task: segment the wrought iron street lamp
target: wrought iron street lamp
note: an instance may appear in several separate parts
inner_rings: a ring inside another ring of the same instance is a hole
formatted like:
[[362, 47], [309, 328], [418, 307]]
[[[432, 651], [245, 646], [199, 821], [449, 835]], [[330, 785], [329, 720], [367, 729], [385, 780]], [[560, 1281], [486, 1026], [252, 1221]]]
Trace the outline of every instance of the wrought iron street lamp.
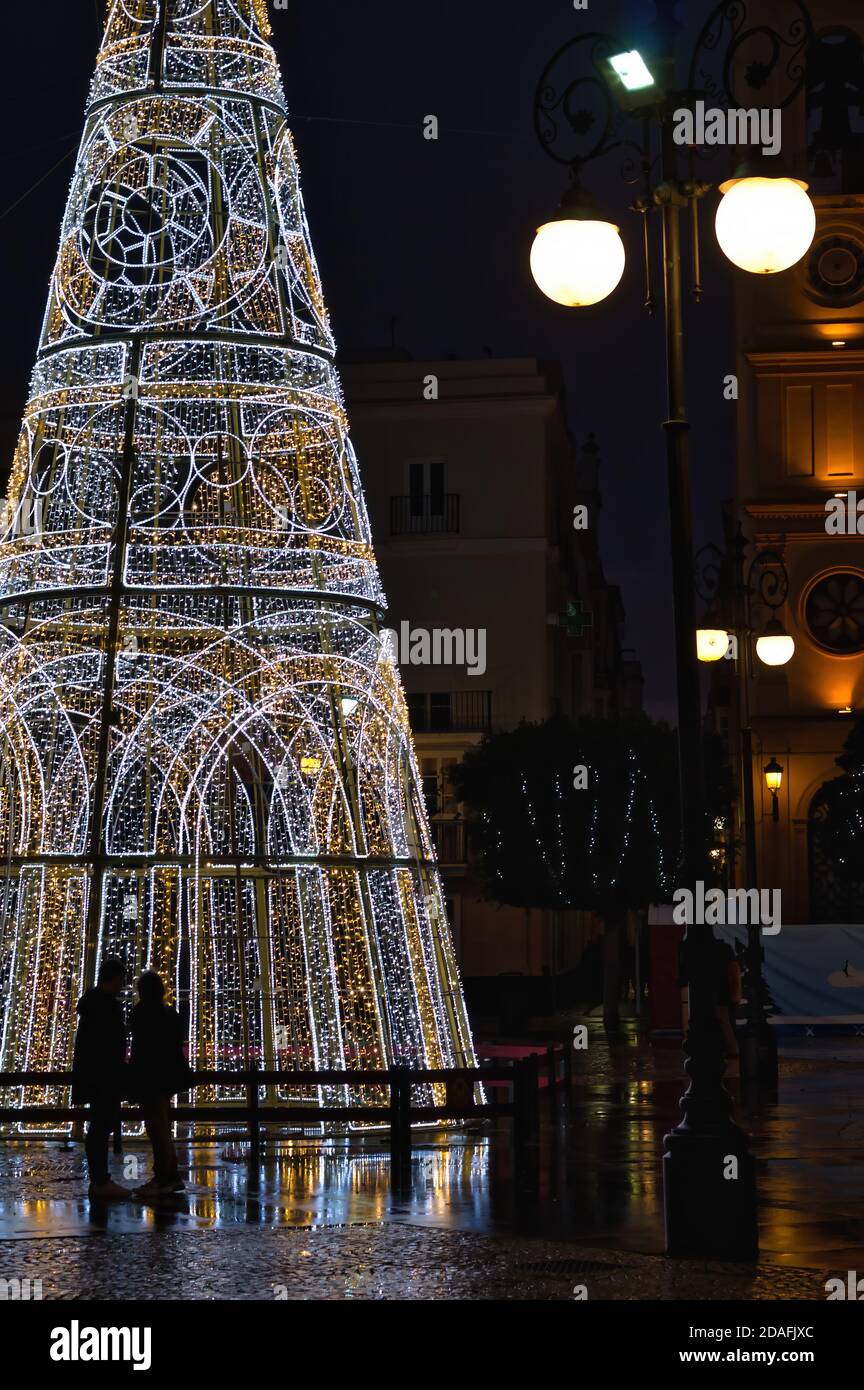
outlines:
[[751, 176], [727, 181], [719, 186], [722, 197], [716, 212], [715, 229], [720, 248], [734, 265], [752, 274], [773, 274], [789, 269], [803, 258], [813, 241], [816, 227], [815, 210], [805, 182], [787, 177], [767, 177]]
[[[733, 177], [717, 185], [721, 197], [715, 214], [715, 232], [722, 252], [736, 267], [758, 276], [783, 272], [800, 262], [814, 242], [817, 215], [805, 180], [788, 176], [765, 157], [742, 164]], [[574, 308], [598, 303], [615, 290], [624, 272], [625, 252], [617, 224], [603, 218], [594, 202], [577, 181], [581, 165], [614, 147], [612, 142], [573, 161], [574, 188], [565, 197], [555, 217], [538, 228], [531, 254], [531, 271], [538, 286], [551, 300]], [[603, 56], [607, 36], [592, 33], [566, 44], [553, 61], [580, 42], [597, 41], [595, 53], [602, 67], [614, 74], [628, 110], [647, 118], [657, 115], [668, 120], [671, 111], [663, 109], [662, 95], [639, 51]], [[711, 190], [711, 185], [692, 182], [686, 193], [692, 204]], [[538, 92], [536, 107], [542, 116], [551, 115]], [[674, 94], [678, 104], [697, 93]], [[698, 231], [694, 208], [694, 247], [698, 248]], [[650, 204], [636, 205], [636, 211], [648, 212]], [[729, 15], [725, 2], [715, 13]], [[656, 189], [651, 191], [654, 202], [660, 204]]]
[[[776, 619], [772, 619], [767, 625], [764, 633], [755, 640], [755, 655], [764, 666], [779, 667], [788, 664], [794, 654], [796, 642]], [[697, 657], [700, 662], [708, 664], [721, 660], [729, 654], [730, 644], [730, 631], [715, 624], [711, 626], [706, 617], [705, 625], [696, 629], [696, 645]]]
[[770, 667], [776, 667], [788, 664], [794, 654], [795, 648], [794, 639], [787, 633], [778, 620], [772, 619], [766, 627], [765, 633], [756, 640], [756, 655], [763, 664]]
[[764, 774], [766, 786], [772, 797], [772, 818], [775, 822], [779, 821], [779, 793], [782, 785], [783, 775], [783, 766], [773, 757], [764, 768]]
[[[693, 556], [684, 360], [681, 213], [689, 208], [692, 228], [693, 289], [697, 300], [701, 292], [698, 205], [711, 186], [695, 177], [693, 153], [675, 142], [674, 112], [704, 96], [704, 71], [714, 62], [717, 73], [711, 95], [723, 90], [731, 108], [753, 107], [753, 90], [772, 77], [787, 79], [787, 90], [773, 104], [788, 107], [802, 89], [812, 24], [801, 0], [778, 0], [790, 21], [748, 22], [748, 0], [724, 1], [714, 9], [695, 46], [686, 91], [677, 90], [674, 78], [675, 0], [658, 0], [652, 45], [639, 50], [598, 32], [578, 35], [560, 47], [542, 74], [535, 98], [535, 128], [546, 154], [569, 169], [576, 198], [581, 194], [583, 169], [592, 161], [615, 151], [623, 152], [623, 178], [642, 189], [632, 207], [642, 215], [647, 308], [653, 308], [649, 224], [652, 213], [659, 210], [662, 232], [668, 406], [665, 421], [671, 530], [682, 830], [681, 883], [691, 888], [708, 873], [707, 834], [701, 754], [701, 711], [698, 662], [694, 635]], [[710, 926], [689, 927], [685, 944], [690, 992], [685, 1068], [691, 1082], [681, 1102], [684, 1118], [667, 1137], [664, 1160], [667, 1248], [673, 1254], [750, 1258], [757, 1252], [755, 1177], [746, 1134], [731, 1120], [731, 1100], [723, 1084], [723, 1046], [714, 1006], [715, 944]], [[721, 220], [731, 250], [762, 272], [778, 268], [795, 247], [785, 233], [774, 263], [753, 247], [763, 232], [745, 217], [751, 195], [739, 179]], [[568, 272], [559, 257], [567, 235], [558, 231], [556, 271], [541, 288], [611, 291], [617, 282], [607, 262]], [[737, 1181], [722, 1179], [724, 1155], [737, 1158]], [[796, 235], [803, 243], [805, 218], [796, 215]], [[609, 230], [603, 234], [607, 257], [613, 243]], [[740, 101], [739, 83], [748, 90]]]
[[599, 208], [580, 190], [573, 190], [565, 197], [557, 217], [538, 228], [531, 252], [530, 262], [533, 278], [544, 294], [555, 302], [570, 307], [583, 307], [600, 302], [611, 294], [621, 279], [625, 264], [625, 251], [618, 226], [602, 218]]
[[698, 660], [705, 663], [712, 663], [723, 659], [727, 654], [729, 647], [729, 634], [726, 629], [710, 626], [706, 626], [698, 629], [696, 635]]

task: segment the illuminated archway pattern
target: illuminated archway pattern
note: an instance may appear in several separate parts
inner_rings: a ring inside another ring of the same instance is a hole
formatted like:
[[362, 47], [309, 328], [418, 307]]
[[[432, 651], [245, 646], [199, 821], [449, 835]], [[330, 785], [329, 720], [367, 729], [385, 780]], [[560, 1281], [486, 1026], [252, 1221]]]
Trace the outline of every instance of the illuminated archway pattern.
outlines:
[[[71, 1061], [75, 1001], [107, 952], [163, 972], [190, 1020], [192, 1062], [199, 1067], [376, 1068], [397, 1060], [429, 1066], [472, 1065], [474, 1058], [398, 674], [378, 634], [384, 603], [298, 184], [297, 164], [263, 0], [118, 0], [110, 10], [67, 207], [35, 371], [0, 527], [0, 842], [4, 865], [0, 947], [3, 1069], [67, 1068]], [[56, 1089], [16, 1091], [28, 1102], [60, 1096]], [[353, 1088], [352, 1099], [382, 1099], [372, 1088]], [[315, 1094], [285, 1086], [286, 1102]]]

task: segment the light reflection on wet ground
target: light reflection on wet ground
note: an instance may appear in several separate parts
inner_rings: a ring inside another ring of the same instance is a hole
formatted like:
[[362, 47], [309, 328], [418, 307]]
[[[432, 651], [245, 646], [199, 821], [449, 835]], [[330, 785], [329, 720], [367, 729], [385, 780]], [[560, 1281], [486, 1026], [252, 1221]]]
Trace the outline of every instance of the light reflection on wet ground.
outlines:
[[[365, 1231], [380, 1260], [387, 1229], [405, 1228], [388, 1246], [391, 1273], [400, 1263], [394, 1251], [430, 1232], [449, 1233], [464, 1251], [468, 1236], [552, 1243], [562, 1258], [577, 1247], [620, 1261], [638, 1253], [658, 1256], [663, 1251], [661, 1157], [663, 1133], [675, 1122], [681, 1089], [679, 1051], [632, 1046], [611, 1055], [600, 1047], [581, 1060], [570, 1107], [561, 1105], [553, 1123], [543, 1096], [541, 1137], [535, 1170], [515, 1171], [507, 1123], [466, 1132], [416, 1135], [410, 1195], [393, 1198], [385, 1136], [326, 1141], [294, 1140], [268, 1145], [259, 1164], [250, 1169], [246, 1147], [237, 1140], [181, 1147], [181, 1165], [190, 1187], [184, 1198], [96, 1207], [84, 1197], [83, 1149], [52, 1143], [0, 1143], [0, 1251], [42, 1239], [73, 1250], [86, 1235], [171, 1236], [171, 1248], [199, 1232], [211, 1239], [215, 1233], [231, 1234], [232, 1259], [251, 1249], [233, 1237], [293, 1230], [292, 1259], [307, 1260], [297, 1242], [326, 1228]], [[864, 1112], [861, 1087], [864, 1053], [851, 1048], [843, 1061], [817, 1050], [783, 1063], [779, 1101], [743, 1113], [759, 1164], [763, 1263], [776, 1266], [845, 1272], [863, 1264], [864, 1220], [860, 1162], [864, 1156]], [[113, 1160], [115, 1177], [130, 1187], [150, 1174], [144, 1146], [127, 1142], [127, 1153]], [[372, 1281], [358, 1297], [393, 1296], [391, 1284], [380, 1290]], [[336, 1291], [321, 1296], [350, 1296], [338, 1281]], [[141, 1163], [137, 1174], [128, 1167], [131, 1158]], [[254, 1296], [216, 1292], [215, 1297]]]

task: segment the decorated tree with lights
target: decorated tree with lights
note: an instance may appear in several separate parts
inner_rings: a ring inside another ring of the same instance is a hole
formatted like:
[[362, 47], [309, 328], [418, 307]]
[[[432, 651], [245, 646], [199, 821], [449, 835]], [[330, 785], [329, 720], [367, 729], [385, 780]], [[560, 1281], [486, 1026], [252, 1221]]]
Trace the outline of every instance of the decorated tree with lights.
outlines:
[[[0, 935], [3, 1070], [65, 1068], [70, 1064], [75, 1002], [107, 953], [161, 972], [189, 1018], [192, 1061], [200, 1067], [375, 1068], [397, 1061], [432, 1066], [472, 1065], [474, 1058], [397, 669], [378, 632], [385, 606], [299, 188], [297, 162], [263, 0], [115, 0], [108, 15], [68, 202], [30, 394], [0, 525], [0, 850], [5, 868]], [[278, 1098], [294, 1101], [313, 1094], [285, 1084]], [[30, 1089], [27, 1100], [59, 1094]]]
[[819, 853], [819, 860], [829, 879], [822, 887], [828, 889], [832, 905], [841, 912], [843, 922], [864, 922], [864, 796], [864, 717], [859, 716], [852, 726], [836, 763], [843, 774], [823, 784], [813, 802], [811, 834]]
[[594, 911], [604, 924], [604, 1022], [611, 1033], [617, 1029], [620, 964], [627, 912], [667, 900], [672, 887], [678, 855], [679, 825], [676, 795], [676, 755], [674, 731], [643, 716], [618, 719], [556, 717], [540, 724], [524, 723], [511, 731], [494, 735], [468, 754], [455, 773], [462, 797], [477, 814], [476, 840], [486, 892], [493, 900], [521, 907]]
[[[621, 953], [628, 913], [669, 901], [677, 880], [681, 836], [677, 779], [677, 745], [673, 729], [641, 714], [605, 718], [556, 716], [542, 723], [523, 723], [513, 730], [494, 734], [469, 753], [453, 773], [462, 798], [476, 814], [475, 839], [481, 876], [488, 897], [502, 903], [531, 908], [584, 910], [595, 913], [604, 924], [604, 1021], [610, 1033], [617, 1031]], [[730, 814], [732, 786], [718, 737], [703, 737], [706, 796], [705, 827], [721, 814], [725, 823]], [[720, 882], [717, 866], [711, 880]]]

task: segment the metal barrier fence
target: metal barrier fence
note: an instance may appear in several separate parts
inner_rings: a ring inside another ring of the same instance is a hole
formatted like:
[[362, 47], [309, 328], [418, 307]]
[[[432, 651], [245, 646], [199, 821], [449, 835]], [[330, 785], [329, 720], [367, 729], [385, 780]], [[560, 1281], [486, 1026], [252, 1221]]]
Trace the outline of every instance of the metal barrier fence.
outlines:
[[[391, 1184], [396, 1191], [406, 1190], [409, 1180], [413, 1125], [425, 1122], [511, 1117], [517, 1157], [537, 1139], [539, 1130], [539, 1081], [540, 1054], [535, 1053], [512, 1064], [455, 1069], [416, 1069], [291, 1071], [250, 1069], [246, 1071], [193, 1071], [189, 1092], [207, 1084], [245, 1089], [245, 1103], [174, 1104], [171, 1114], [176, 1123], [221, 1124], [246, 1123], [251, 1161], [260, 1155], [263, 1125], [327, 1122], [379, 1122], [390, 1127]], [[261, 1104], [261, 1087], [287, 1084], [299, 1087], [376, 1085], [389, 1089], [389, 1105], [279, 1105]], [[0, 1123], [84, 1123], [89, 1116], [86, 1106], [26, 1105], [0, 1107]], [[572, 1077], [570, 1049], [549, 1047], [546, 1056], [548, 1086], [554, 1115], [560, 1085], [565, 1085], [569, 1096]], [[22, 1087], [72, 1086], [72, 1072], [0, 1072], [0, 1091]], [[446, 1086], [445, 1105], [414, 1105], [412, 1095], [414, 1086], [437, 1083]], [[474, 1101], [475, 1086], [495, 1082], [509, 1083], [513, 1097], [508, 1101]], [[134, 1105], [121, 1108], [121, 1121], [140, 1121], [140, 1111]]]

